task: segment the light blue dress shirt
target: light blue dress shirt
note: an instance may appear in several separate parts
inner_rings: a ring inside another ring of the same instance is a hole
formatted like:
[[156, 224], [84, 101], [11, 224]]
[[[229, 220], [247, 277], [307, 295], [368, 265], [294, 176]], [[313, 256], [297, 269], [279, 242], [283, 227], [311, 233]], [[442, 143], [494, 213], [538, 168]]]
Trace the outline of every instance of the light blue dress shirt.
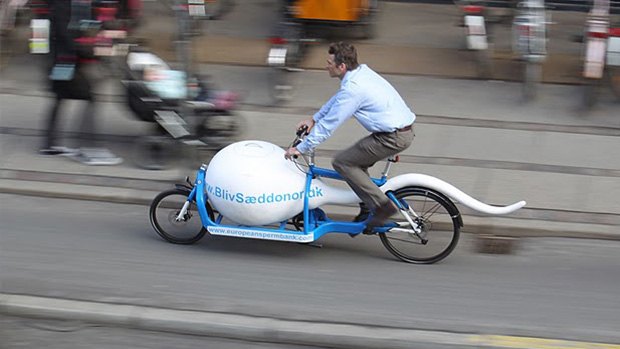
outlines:
[[371, 133], [386, 132], [391, 132], [412, 124], [416, 117], [393, 86], [382, 77], [363, 63], [358, 68], [347, 72], [342, 80], [340, 89], [313, 117], [315, 124], [310, 133], [303, 142], [296, 147], [299, 152], [306, 153], [320, 144], [330, 137], [334, 130], [353, 115], [361, 125]]

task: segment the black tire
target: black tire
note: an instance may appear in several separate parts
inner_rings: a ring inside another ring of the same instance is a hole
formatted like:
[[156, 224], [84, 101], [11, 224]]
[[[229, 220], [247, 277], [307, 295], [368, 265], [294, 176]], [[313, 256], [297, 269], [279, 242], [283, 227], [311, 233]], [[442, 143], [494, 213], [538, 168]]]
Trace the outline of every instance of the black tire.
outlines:
[[[167, 241], [176, 244], [193, 244], [202, 238], [207, 232], [203, 226], [197, 209], [195, 200], [190, 204], [184, 221], [180, 222], [175, 221], [176, 216], [183, 206], [187, 198], [190, 193], [189, 189], [182, 189], [176, 188], [161, 193], [154, 198], [149, 210], [150, 221], [157, 234]], [[213, 219], [213, 210], [207, 202], [207, 211], [211, 219]]]
[[[385, 248], [396, 257], [405, 262], [419, 264], [431, 264], [443, 260], [454, 250], [459, 240], [461, 223], [459, 211], [452, 202], [443, 195], [433, 190], [420, 187], [407, 187], [398, 190], [395, 194], [399, 200], [405, 200], [414, 210], [419, 217], [414, 219], [417, 223], [422, 225], [422, 233], [428, 241], [423, 245], [419, 237], [403, 232], [387, 232], [378, 234]], [[404, 221], [399, 211], [393, 220]]]

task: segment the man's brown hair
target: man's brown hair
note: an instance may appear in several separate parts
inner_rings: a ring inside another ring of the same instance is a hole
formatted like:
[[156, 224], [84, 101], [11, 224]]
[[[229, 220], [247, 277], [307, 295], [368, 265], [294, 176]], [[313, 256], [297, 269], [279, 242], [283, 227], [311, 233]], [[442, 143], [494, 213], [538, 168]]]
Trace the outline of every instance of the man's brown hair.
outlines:
[[344, 63], [349, 71], [356, 69], [359, 65], [357, 59], [357, 52], [355, 48], [352, 44], [345, 42], [339, 42], [330, 44], [329, 48], [328, 53], [334, 55], [335, 64], [339, 65]]

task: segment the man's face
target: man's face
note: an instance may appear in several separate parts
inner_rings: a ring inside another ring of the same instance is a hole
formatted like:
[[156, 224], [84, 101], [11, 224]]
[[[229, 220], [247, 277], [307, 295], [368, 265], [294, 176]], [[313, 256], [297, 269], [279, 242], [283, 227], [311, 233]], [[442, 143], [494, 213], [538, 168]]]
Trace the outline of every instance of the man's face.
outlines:
[[331, 78], [332, 77], [337, 77], [341, 80], [343, 78], [346, 72], [346, 66], [343, 62], [339, 65], [338, 66], [335, 62], [335, 58], [333, 54], [329, 54], [328, 57], [327, 61], [327, 65], [326, 67]]

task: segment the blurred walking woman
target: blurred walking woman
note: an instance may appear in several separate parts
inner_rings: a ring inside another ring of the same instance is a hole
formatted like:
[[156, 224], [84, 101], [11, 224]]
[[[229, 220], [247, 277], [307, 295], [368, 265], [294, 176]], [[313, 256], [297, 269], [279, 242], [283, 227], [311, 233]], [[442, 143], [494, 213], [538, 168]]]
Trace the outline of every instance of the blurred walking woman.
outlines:
[[[95, 103], [91, 83], [84, 68], [90, 62], [95, 62], [92, 42], [95, 35], [88, 33], [97, 30], [92, 28], [92, 22], [82, 21], [90, 19], [91, 13], [91, 0], [50, 0], [50, 67], [49, 79], [52, 91], [56, 96], [48, 115], [45, 141], [39, 152], [45, 155], [64, 155], [88, 165], [114, 165], [123, 161], [105, 148], [96, 148], [94, 139]], [[58, 116], [63, 102], [68, 99], [81, 100], [86, 102], [81, 116], [80, 133], [77, 150], [59, 145], [57, 132]]]

